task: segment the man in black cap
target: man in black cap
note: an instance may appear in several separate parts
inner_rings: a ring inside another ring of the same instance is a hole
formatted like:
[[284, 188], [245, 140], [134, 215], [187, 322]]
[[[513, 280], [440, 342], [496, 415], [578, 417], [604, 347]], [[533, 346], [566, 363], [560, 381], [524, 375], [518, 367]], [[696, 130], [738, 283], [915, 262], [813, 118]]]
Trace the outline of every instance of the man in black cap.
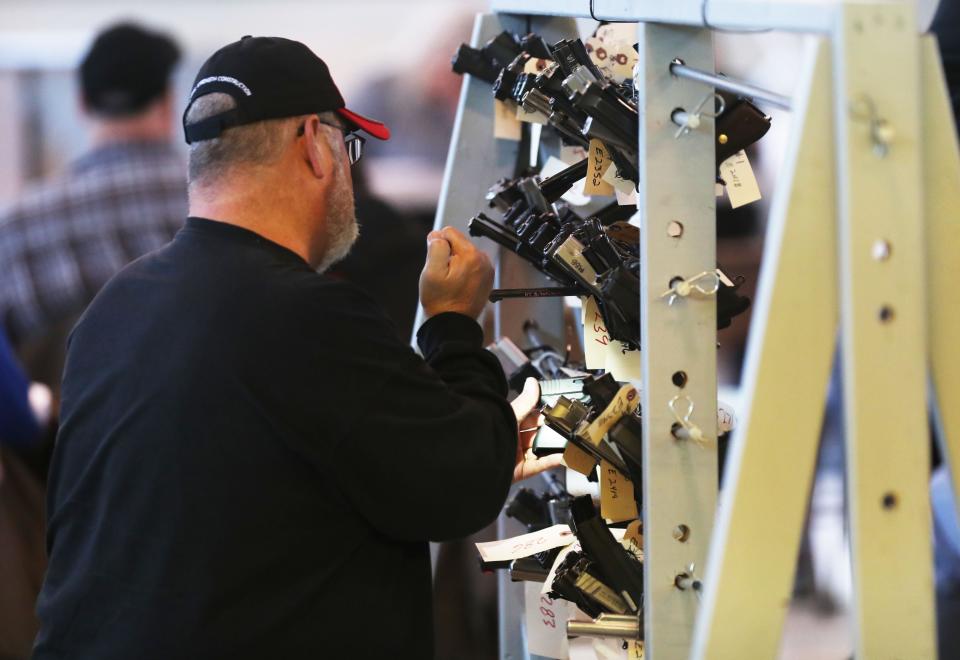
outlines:
[[62, 371], [62, 346], [69, 328], [99, 289], [117, 271], [132, 260], [168, 242], [182, 224], [187, 202], [183, 162], [171, 144], [174, 119], [170, 77], [179, 56], [178, 46], [169, 37], [132, 24], [119, 24], [101, 32], [85, 55], [79, 69], [82, 108], [90, 130], [91, 149], [58, 177], [27, 192], [16, 204], [0, 213], [0, 260], [4, 274], [0, 281], [0, 324], [25, 357], [32, 376], [56, 388]]
[[360, 157], [366, 135], [388, 139], [388, 128], [348, 110], [324, 63], [302, 44], [280, 38], [245, 38], [216, 52], [200, 69], [183, 119], [189, 148], [190, 216], [172, 243], [127, 267], [100, 292], [72, 333], [64, 381], [63, 422], [56, 446], [49, 487], [49, 570], [38, 604], [41, 625], [34, 658], [429, 658], [432, 654], [431, 574], [427, 541], [464, 536], [494, 520], [512, 482], [555, 464], [531, 458], [529, 432], [518, 437], [518, 419], [525, 417], [539, 396], [532, 379], [512, 410], [500, 363], [483, 349], [478, 317], [492, 285], [493, 267], [462, 233], [450, 228], [431, 233], [419, 293], [428, 318], [418, 332], [423, 359], [398, 340], [383, 312], [354, 286], [323, 276], [321, 272], [346, 254], [357, 234], [349, 166]]

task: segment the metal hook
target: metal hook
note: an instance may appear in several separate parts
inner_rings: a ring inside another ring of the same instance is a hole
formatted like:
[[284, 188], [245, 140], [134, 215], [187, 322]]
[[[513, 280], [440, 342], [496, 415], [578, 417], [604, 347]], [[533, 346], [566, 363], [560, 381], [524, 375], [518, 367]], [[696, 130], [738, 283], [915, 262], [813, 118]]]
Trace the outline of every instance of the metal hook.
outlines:
[[[672, 306], [678, 297], [687, 297], [695, 291], [705, 296], [714, 295], [718, 291], [720, 284], [720, 278], [714, 269], [708, 271], [704, 271], [688, 279], [677, 279], [671, 283], [670, 288], [661, 295], [660, 298], [669, 297], [668, 304]], [[701, 284], [705, 280], [710, 280], [709, 284], [705, 285]]]
[[[668, 402], [668, 406], [673, 413], [677, 422], [671, 430], [672, 435], [679, 440], [692, 440], [700, 444], [705, 444], [706, 440], [702, 430], [689, 419], [694, 411], [694, 402], [686, 394], [678, 394]], [[687, 406], [686, 411], [682, 413], [678, 408], [677, 403], [682, 400], [686, 400]]]
[[674, 582], [675, 587], [682, 591], [689, 589], [693, 591], [699, 599], [701, 598], [702, 582], [695, 574], [695, 563], [691, 563], [685, 570], [676, 575]]
[[860, 94], [850, 107], [851, 119], [868, 122], [873, 152], [879, 158], [884, 158], [889, 152], [890, 146], [895, 136], [895, 131], [889, 121], [879, 116], [873, 98], [866, 94]]
[[[691, 113], [681, 110], [674, 111], [671, 116], [671, 120], [680, 126], [673, 137], [677, 139], [700, 126], [700, 119], [702, 115], [711, 118], [716, 118], [724, 112], [725, 108], [725, 102], [722, 96], [712, 91], [704, 97]], [[719, 109], [712, 111], [702, 111], [703, 106], [712, 99], [716, 99], [719, 103]]]

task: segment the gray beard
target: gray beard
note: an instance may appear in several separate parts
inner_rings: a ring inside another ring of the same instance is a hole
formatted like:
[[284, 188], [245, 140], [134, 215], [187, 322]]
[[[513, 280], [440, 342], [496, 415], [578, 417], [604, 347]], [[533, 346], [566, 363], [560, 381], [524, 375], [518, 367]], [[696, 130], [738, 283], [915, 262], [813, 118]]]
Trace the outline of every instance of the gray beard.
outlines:
[[330, 200], [326, 223], [327, 237], [327, 249], [317, 269], [321, 274], [347, 256], [359, 236], [359, 228], [356, 217], [354, 196], [351, 188], [345, 184], [343, 174], [338, 171]]

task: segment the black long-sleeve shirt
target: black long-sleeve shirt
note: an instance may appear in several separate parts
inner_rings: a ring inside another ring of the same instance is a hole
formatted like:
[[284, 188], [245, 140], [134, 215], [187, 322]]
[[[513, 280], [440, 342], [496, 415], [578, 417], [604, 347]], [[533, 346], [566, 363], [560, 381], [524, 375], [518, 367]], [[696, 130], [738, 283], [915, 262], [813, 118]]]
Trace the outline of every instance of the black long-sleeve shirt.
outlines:
[[297, 255], [242, 228], [192, 217], [171, 244], [127, 266], [96, 298], [71, 335], [63, 388], [63, 419], [49, 479], [48, 572], [38, 604], [41, 626], [35, 658], [296, 658], [429, 657], [432, 652], [430, 563], [426, 541], [464, 536], [488, 524], [497, 515], [510, 485], [517, 426], [507, 401], [504, 376], [496, 359], [482, 348], [480, 326], [465, 316], [447, 312], [428, 320], [417, 335], [425, 360], [399, 341], [379, 309], [353, 286], [319, 276]]

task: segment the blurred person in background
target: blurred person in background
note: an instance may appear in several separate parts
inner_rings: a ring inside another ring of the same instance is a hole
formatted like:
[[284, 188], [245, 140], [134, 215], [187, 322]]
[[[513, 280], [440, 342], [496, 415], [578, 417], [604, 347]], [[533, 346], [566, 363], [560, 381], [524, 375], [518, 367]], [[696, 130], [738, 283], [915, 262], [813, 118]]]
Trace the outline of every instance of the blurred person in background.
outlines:
[[451, 70], [450, 59], [462, 42], [470, 40], [473, 18], [471, 14], [459, 17], [447, 24], [438, 25], [422, 37], [424, 42], [429, 44], [415, 65], [398, 70], [387, 71], [363, 85], [356, 106], [395, 127], [395, 136], [366, 163], [369, 188], [373, 193], [385, 197], [410, 216], [410, 221], [425, 235], [432, 227], [463, 79]]
[[446, 25], [438, 26], [424, 38], [430, 45], [414, 66], [384, 73], [361, 86], [356, 106], [365, 113], [379, 117], [395, 129], [393, 137], [352, 170], [358, 218], [362, 231], [351, 253], [328, 274], [359, 286], [383, 308], [394, 323], [401, 338], [408, 342], [412, 335], [418, 299], [417, 277], [426, 255], [426, 235], [433, 225], [462, 79], [452, 72], [448, 55], [454, 52], [462, 41], [469, 40], [473, 16], [465, 15]]
[[39, 440], [43, 431], [42, 408], [44, 398], [49, 399], [49, 392], [42, 386], [31, 388], [29, 381], [17, 362], [4, 333], [0, 330], [0, 660], [28, 657], [38, 625], [33, 606], [40, 588], [45, 567], [43, 490], [38, 480], [9, 449], [28, 447]]
[[101, 31], [79, 65], [80, 108], [88, 122], [92, 148], [56, 178], [28, 191], [18, 202], [0, 212], [0, 259], [5, 273], [0, 282], [0, 324], [19, 353], [31, 378], [48, 384], [57, 396], [63, 364], [66, 336], [76, 319], [100, 288], [119, 269], [136, 258], [167, 243], [182, 224], [186, 209], [185, 166], [171, 143], [174, 112], [169, 80], [181, 53], [172, 38], [126, 22]]

